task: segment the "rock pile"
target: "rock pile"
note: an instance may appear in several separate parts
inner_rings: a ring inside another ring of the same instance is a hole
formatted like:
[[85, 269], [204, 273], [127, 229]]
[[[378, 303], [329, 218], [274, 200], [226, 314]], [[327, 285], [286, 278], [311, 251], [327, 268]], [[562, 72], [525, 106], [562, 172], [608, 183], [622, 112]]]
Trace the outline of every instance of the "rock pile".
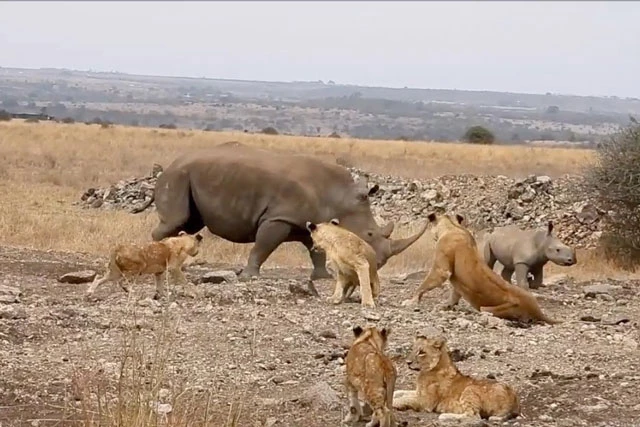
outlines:
[[554, 180], [547, 176], [529, 176], [524, 179], [515, 180], [504, 176], [446, 175], [430, 180], [404, 180], [400, 178], [369, 173], [350, 167], [354, 179], [366, 176], [370, 182], [380, 185], [380, 190], [372, 200], [373, 214], [384, 220], [394, 220], [401, 224], [423, 220], [429, 212], [441, 210], [463, 213], [473, 230], [512, 224], [516, 224], [524, 228], [545, 226], [551, 219], [557, 235], [568, 243], [581, 247], [594, 247], [601, 234], [601, 219], [607, 213], [597, 208], [592, 197], [581, 188], [582, 177], [574, 175], [566, 175]]
[[[515, 180], [504, 176], [447, 175], [427, 180], [409, 180], [397, 177], [373, 174], [353, 168], [349, 168], [355, 179], [366, 175], [371, 183], [377, 183], [381, 189], [372, 199], [372, 207], [375, 215], [382, 221], [393, 220], [401, 224], [424, 220], [429, 212], [439, 210], [455, 211], [464, 214], [472, 228], [476, 230], [509, 224], [517, 224], [523, 227], [543, 227], [550, 219], [554, 222], [555, 232], [565, 241], [578, 247], [594, 247], [600, 235], [601, 218], [606, 214], [595, 205], [592, 197], [580, 188], [581, 176], [567, 175], [553, 180], [549, 177], [532, 175], [524, 179]], [[140, 206], [151, 198], [157, 178], [162, 172], [162, 166], [155, 164], [150, 176], [120, 181], [111, 187], [100, 189], [90, 188], [82, 195], [80, 204], [86, 207], [106, 209], [131, 209]], [[148, 209], [156, 209], [153, 203]]]
[[[130, 210], [151, 199], [156, 182], [163, 170], [162, 166], [158, 164], [154, 164], [150, 175], [145, 177], [123, 180], [107, 188], [89, 188], [81, 197], [80, 204], [84, 207], [108, 209], [125, 209]], [[155, 210], [155, 205], [152, 204], [148, 210]]]

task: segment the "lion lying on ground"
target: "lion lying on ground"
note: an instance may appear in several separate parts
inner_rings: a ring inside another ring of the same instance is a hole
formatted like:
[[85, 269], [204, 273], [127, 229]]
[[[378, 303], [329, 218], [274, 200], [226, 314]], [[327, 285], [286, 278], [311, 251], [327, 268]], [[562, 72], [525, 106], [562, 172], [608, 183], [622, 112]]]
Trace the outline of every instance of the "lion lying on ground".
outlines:
[[355, 339], [350, 348], [345, 359], [346, 369], [345, 385], [349, 399], [350, 412], [344, 419], [345, 423], [359, 422], [362, 416], [362, 409], [358, 398], [359, 394], [373, 410], [371, 421], [365, 425], [371, 427], [376, 426], [379, 422], [380, 427], [389, 427], [397, 425], [394, 419], [392, 410], [393, 396], [397, 374], [394, 364], [385, 353], [389, 330], [384, 328], [379, 330], [375, 327], [362, 328], [356, 325], [353, 329]]
[[194, 297], [198, 294], [194, 284], [188, 283], [181, 269], [187, 258], [197, 256], [203, 238], [201, 234], [190, 235], [182, 230], [177, 236], [166, 238], [160, 241], [141, 244], [118, 244], [110, 252], [109, 260], [106, 267], [106, 272], [102, 278], [96, 277], [87, 290], [87, 297], [92, 296], [98, 286], [109, 281], [117, 281], [125, 292], [129, 293], [129, 288], [122, 280], [145, 274], [154, 274], [156, 289], [154, 299], [165, 298], [166, 292], [162, 275], [165, 271], [174, 282], [190, 288], [187, 293]]
[[340, 226], [338, 219], [333, 219], [329, 222], [316, 224], [307, 221], [306, 227], [309, 231], [315, 247], [324, 250], [329, 261], [333, 263], [337, 272], [337, 279], [333, 295], [328, 300], [335, 304], [340, 304], [344, 299], [349, 297], [358, 284], [360, 284], [361, 306], [375, 308], [380, 289], [380, 283], [377, 271], [376, 253], [370, 245], [354, 233]]
[[428, 338], [423, 335], [416, 335], [414, 340], [412, 351], [407, 360], [410, 369], [419, 371], [415, 390], [398, 390], [394, 392], [393, 408], [399, 410], [408, 410], [443, 413], [450, 415], [458, 413], [458, 418], [479, 418], [500, 417], [503, 421], [520, 415], [520, 404], [518, 396], [510, 386], [493, 380], [473, 378], [460, 373], [450, 357], [446, 342], [443, 338]]
[[550, 324], [561, 323], [546, 316], [541, 310], [534, 296], [526, 290], [508, 283], [488, 266], [480, 256], [474, 236], [462, 225], [464, 218], [457, 214], [454, 220], [449, 215], [432, 213], [427, 217], [431, 223], [435, 223], [434, 234], [436, 241], [435, 256], [431, 269], [422, 283], [415, 292], [412, 298], [403, 302], [404, 306], [414, 305], [419, 302], [424, 293], [442, 286], [448, 278], [452, 286], [447, 308], [455, 306], [462, 297], [477, 310], [487, 312], [504, 319], [520, 321], [542, 321]]

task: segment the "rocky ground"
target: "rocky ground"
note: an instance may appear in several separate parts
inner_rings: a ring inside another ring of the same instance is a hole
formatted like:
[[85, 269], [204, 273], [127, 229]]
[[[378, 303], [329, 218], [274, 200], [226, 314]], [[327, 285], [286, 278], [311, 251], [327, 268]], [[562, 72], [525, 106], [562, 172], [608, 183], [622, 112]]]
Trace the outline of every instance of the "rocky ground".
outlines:
[[[129, 298], [113, 283], [97, 289], [95, 302], [82, 298], [87, 285], [59, 280], [64, 273], [81, 270], [101, 271], [104, 260], [73, 254], [0, 247], [0, 426], [74, 424], [68, 419], [85, 419], [97, 410], [116, 415], [119, 395], [132, 405], [139, 391], [154, 387], [155, 395], [142, 403], [163, 418], [175, 421], [188, 409], [196, 420], [206, 416], [214, 426], [235, 425], [226, 421], [230, 413], [237, 413], [237, 426], [338, 426], [348, 407], [342, 384], [345, 346], [352, 339], [351, 326], [368, 323], [392, 327], [389, 352], [399, 370], [398, 389], [413, 388], [416, 373], [408, 369], [404, 360], [416, 331], [444, 332], [461, 371], [479, 377], [494, 377], [515, 387], [522, 401], [523, 417], [503, 424], [515, 426], [640, 426], [640, 360], [638, 356], [640, 301], [636, 281], [579, 283], [556, 277], [536, 292], [541, 305], [552, 317], [566, 320], [560, 325], [518, 325], [472, 311], [464, 302], [454, 311], [442, 311], [436, 307], [447, 294], [443, 288], [426, 295], [418, 310], [400, 307], [425, 273], [419, 271], [404, 278], [382, 276], [382, 292], [379, 309], [363, 311], [355, 301], [334, 307], [323, 300], [331, 293], [332, 281], [315, 282], [320, 298], [305, 292], [309, 270], [264, 270], [262, 278], [244, 283], [235, 281], [231, 273], [223, 279], [207, 276], [212, 283], [200, 283], [205, 297], [197, 300], [179, 295], [161, 305], [150, 298], [154, 291], [151, 278], [138, 283]], [[398, 418], [412, 426], [439, 426], [436, 415], [401, 412]], [[193, 265], [186, 268], [187, 275], [199, 283], [207, 272], [239, 266]], [[120, 381], [121, 361], [129, 354], [124, 370]]]
[[[593, 199], [581, 186], [582, 177], [569, 175], [553, 180], [547, 176], [530, 176], [525, 179], [516, 180], [503, 176], [448, 175], [428, 180], [408, 180], [397, 177], [378, 175], [350, 168], [355, 180], [366, 176], [371, 184], [377, 183], [382, 188], [372, 199], [372, 209], [381, 221], [393, 220], [402, 224], [422, 219], [433, 210], [446, 209], [464, 214], [469, 221], [470, 227], [477, 229], [514, 223], [526, 227], [545, 226], [549, 220], [554, 221], [556, 235], [577, 247], [594, 248], [601, 234], [602, 218], [606, 213], [598, 208]], [[85, 207], [105, 209], [133, 209], [151, 198], [157, 177], [162, 171], [161, 165], [154, 165], [153, 170], [149, 176], [123, 180], [107, 188], [91, 188], [84, 193], [78, 203]]]

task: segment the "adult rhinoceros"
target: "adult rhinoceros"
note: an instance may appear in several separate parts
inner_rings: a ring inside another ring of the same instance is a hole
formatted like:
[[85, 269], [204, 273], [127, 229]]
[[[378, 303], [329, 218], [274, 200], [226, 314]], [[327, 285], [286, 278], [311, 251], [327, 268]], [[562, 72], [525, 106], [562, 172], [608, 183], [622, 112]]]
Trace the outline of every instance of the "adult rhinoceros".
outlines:
[[355, 182], [348, 170], [338, 165], [328, 163], [307, 155], [278, 153], [251, 147], [235, 142], [228, 142], [205, 150], [183, 154], [174, 160], [158, 178], [152, 199], [132, 212], [141, 212], [155, 200], [160, 223], [152, 232], [152, 238], [157, 241], [165, 237], [176, 235], [182, 230], [193, 234], [206, 226], [211, 233], [234, 243], [255, 243], [240, 277], [258, 276], [261, 266], [272, 252], [283, 242], [299, 241], [309, 250], [313, 266], [312, 279], [331, 277], [326, 269], [326, 254], [313, 250], [311, 237], [305, 227], [307, 221], [318, 223], [338, 218], [342, 226], [352, 231], [369, 243], [376, 251], [378, 268], [382, 267], [391, 256], [399, 254], [417, 240], [426, 230], [427, 225], [413, 237], [393, 240], [389, 238], [394, 228], [392, 221], [381, 228], [375, 223], [368, 198], [379, 190], [378, 184], [369, 188], [363, 180]]

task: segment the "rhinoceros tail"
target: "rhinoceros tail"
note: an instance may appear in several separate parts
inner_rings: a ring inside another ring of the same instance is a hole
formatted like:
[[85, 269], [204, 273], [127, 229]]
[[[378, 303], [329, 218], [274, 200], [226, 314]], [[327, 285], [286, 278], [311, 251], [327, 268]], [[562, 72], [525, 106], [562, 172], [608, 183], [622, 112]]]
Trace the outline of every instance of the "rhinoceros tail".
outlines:
[[139, 213], [147, 209], [155, 200], [155, 192], [154, 190], [151, 197], [148, 201], [137, 207], [132, 208], [129, 212], [134, 214]]

